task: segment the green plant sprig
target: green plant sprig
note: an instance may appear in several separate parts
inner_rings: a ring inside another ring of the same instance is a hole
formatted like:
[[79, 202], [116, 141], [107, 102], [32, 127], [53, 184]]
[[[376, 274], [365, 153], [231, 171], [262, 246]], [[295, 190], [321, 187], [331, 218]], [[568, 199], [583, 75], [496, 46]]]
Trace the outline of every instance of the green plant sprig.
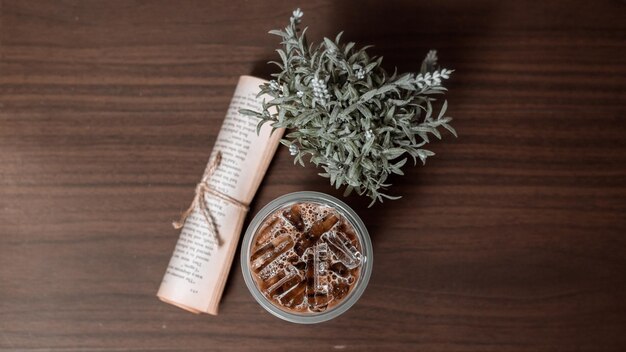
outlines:
[[452, 118], [445, 116], [447, 100], [443, 104], [438, 114], [433, 111], [434, 94], [442, 94], [447, 90], [442, 84], [454, 71], [438, 67], [436, 51], [430, 51], [424, 60], [419, 73], [388, 74], [381, 66], [382, 57], [370, 57], [366, 51], [367, 47], [357, 49], [354, 42], [340, 43], [341, 33], [333, 40], [326, 38], [318, 45], [308, 44], [305, 36], [307, 28], [301, 31], [298, 27], [303, 13], [298, 9], [292, 13], [289, 25], [282, 30], [273, 30], [268, 33], [281, 37], [283, 49], [277, 49], [281, 62], [272, 61], [281, 71], [272, 75], [273, 80], [260, 86], [260, 95], [269, 95], [273, 100], [264, 101], [261, 112], [242, 109], [242, 113], [260, 118], [258, 128], [269, 122], [273, 129], [286, 128], [288, 132], [281, 141], [294, 157], [294, 162], [305, 166], [304, 159], [308, 154], [310, 162], [323, 169], [319, 175], [330, 179], [331, 185], [339, 188], [345, 184], [345, 196], [353, 191], [372, 198], [371, 207], [377, 200], [401, 198], [383, 193], [391, 185], [385, 182], [391, 174], [403, 175], [402, 168], [410, 156], [416, 165], [418, 159], [423, 163], [435, 153], [422, 147], [430, 142], [432, 136], [441, 139], [440, 126], [456, 135], [456, 131], [449, 124]]

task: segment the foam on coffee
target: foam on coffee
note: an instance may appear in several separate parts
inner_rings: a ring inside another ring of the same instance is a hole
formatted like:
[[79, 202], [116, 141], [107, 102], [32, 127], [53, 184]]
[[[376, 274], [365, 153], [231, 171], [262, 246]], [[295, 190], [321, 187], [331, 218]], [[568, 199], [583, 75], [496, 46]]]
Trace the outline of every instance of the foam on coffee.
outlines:
[[359, 278], [362, 263], [361, 244], [352, 224], [335, 209], [326, 205], [313, 202], [304, 202], [289, 205], [275, 211], [266, 218], [254, 235], [250, 258], [250, 267], [255, 283], [264, 296], [279, 308], [298, 313], [307, 313], [322, 312], [339, 304], [352, 290]]

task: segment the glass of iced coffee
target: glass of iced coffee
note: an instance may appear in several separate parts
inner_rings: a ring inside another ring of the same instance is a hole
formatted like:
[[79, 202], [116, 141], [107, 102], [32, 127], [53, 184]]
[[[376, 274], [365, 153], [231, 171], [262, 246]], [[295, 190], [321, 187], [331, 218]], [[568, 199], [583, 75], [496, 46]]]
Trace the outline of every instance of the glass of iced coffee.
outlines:
[[242, 270], [247, 286], [257, 301], [269, 312], [283, 319], [298, 323], [316, 323], [331, 319], [343, 313], [358, 300], [368, 282], [372, 267], [372, 248], [368, 233], [362, 221], [352, 209], [334, 197], [319, 192], [295, 192], [280, 197], [269, 203], [253, 219], [244, 236], [241, 255]]

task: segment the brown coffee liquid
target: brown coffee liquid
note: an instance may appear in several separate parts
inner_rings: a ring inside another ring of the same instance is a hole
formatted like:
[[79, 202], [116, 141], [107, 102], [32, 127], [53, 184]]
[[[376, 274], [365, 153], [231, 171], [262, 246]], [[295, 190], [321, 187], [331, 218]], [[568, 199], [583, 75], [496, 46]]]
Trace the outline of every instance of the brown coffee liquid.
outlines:
[[296, 313], [321, 312], [338, 305], [353, 288], [359, 278], [362, 262], [361, 245], [354, 229], [350, 222], [332, 207], [314, 202], [306, 202], [287, 206], [276, 211], [267, 217], [255, 234], [251, 250], [250, 263], [250, 270], [257, 286], [266, 298], [279, 308]]

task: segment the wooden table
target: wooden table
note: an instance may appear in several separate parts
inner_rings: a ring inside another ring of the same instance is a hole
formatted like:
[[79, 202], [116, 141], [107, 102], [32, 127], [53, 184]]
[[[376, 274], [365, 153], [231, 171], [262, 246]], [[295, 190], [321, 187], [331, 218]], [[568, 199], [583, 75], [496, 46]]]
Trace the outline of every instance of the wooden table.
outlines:
[[[367, 209], [368, 200], [353, 196], [346, 199], [366, 221], [374, 243], [375, 265], [371, 283], [359, 302], [343, 316], [322, 325], [301, 326], [283, 322], [263, 311], [246, 289], [236, 257], [218, 316], [196, 316], [157, 301], [155, 294], [178, 236], [170, 224], [190, 202], [240, 74], [268, 77], [278, 38], [265, 34], [269, 29], [283, 27], [296, 3], [240, 1], [0, 1], [0, 350], [108, 351], [277, 350], [434, 350], [469, 351], [626, 350], [626, 5], [621, 1], [515, 2], [486, 1], [352, 2], [314, 1], [302, 3], [312, 39], [345, 30], [345, 38], [376, 46], [371, 52], [385, 56], [386, 67], [415, 71], [427, 49], [438, 48], [442, 65], [456, 70], [450, 83], [449, 110], [460, 136], [457, 140], [448, 134], [430, 147], [438, 154], [425, 167], [407, 168], [407, 176], [393, 179], [393, 192], [405, 198]], [[252, 215], [273, 198], [291, 191], [314, 190], [337, 195], [312, 167], [293, 166], [287, 149], [280, 148], [250, 210]]]

